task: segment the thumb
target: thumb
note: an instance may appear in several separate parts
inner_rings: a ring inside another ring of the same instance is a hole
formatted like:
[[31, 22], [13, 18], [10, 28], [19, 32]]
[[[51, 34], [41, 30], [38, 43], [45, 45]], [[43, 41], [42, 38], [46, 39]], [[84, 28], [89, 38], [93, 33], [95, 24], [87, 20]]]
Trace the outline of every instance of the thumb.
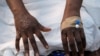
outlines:
[[44, 32], [46, 32], [51, 31], [51, 28], [42, 26], [41, 24], [40, 26], [40, 30]]

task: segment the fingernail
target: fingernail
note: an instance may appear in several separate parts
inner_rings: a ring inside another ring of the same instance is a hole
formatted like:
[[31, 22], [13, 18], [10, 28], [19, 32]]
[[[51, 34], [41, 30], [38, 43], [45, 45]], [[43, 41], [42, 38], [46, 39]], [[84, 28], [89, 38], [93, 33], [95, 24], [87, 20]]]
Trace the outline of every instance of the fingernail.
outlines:
[[44, 28], [51, 30], [51, 28], [47, 27]]
[[46, 28], [50, 31], [52, 29], [50, 28]]

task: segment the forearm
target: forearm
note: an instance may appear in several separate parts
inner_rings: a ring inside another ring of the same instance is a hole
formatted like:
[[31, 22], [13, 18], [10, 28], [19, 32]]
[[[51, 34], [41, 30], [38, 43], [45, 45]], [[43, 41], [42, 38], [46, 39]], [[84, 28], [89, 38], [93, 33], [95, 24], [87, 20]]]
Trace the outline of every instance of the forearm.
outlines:
[[80, 9], [82, 5], [82, 1], [84, 0], [66, 0], [66, 4], [64, 13], [63, 20], [69, 17], [74, 16], [80, 16]]
[[16, 15], [28, 13], [28, 12], [25, 7], [22, 1], [23, 0], [6, 0], [8, 5], [10, 8], [14, 16]]

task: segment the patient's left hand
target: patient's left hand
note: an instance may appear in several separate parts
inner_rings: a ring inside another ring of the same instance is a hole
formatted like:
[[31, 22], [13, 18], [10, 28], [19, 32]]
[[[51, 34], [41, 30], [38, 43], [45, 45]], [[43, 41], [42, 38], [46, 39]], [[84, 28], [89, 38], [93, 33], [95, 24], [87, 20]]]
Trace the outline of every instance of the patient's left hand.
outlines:
[[[77, 16], [70, 17], [65, 19], [65, 20], [62, 21], [62, 23], [61, 23], [61, 37], [62, 37], [62, 44], [63, 44], [63, 47], [65, 51], [66, 56], [71, 56], [72, 55], [72, 56], [78, 56], [79, 55], [79, 56], [84, 56], [85, 45], [86, 46], [85, 34], [84, 36], [83, 25], [82, 25], [81, 21], [80, 22], [76, 22], [77, 20], [80, 20], [80, 17]], [[69, 49], [71, 49], [72, 54], [69, 54], [70, 51]], [[76, 23], [80, 24], [77, 26]], [[79, 54], [77, 54], [79, 52]], [[79, 51], [77, 52], [77, 51]]]

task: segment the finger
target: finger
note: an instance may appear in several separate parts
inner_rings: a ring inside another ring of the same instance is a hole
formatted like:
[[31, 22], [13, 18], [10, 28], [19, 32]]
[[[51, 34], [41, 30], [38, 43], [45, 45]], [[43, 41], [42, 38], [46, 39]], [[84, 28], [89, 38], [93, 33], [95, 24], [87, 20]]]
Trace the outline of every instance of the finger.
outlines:
[[62, 40], [63, 47], [65, 51], [65, 56], [69, 56], [70, 51], [69, 53], [69, 51], [67, 38], [67, 34], [65, 33], [64, 32], [64, 31], [61, 32]]
[[21, 35], [18, 33], [16, 33], [16, 39], [15, 44], [17, 52], [19, 52], [20, 48], [19, 44], [20, 46], [20, 43]]
[[25, 52], [25, 56], [29, 56], [29, 49], [28, 38], [25, 34], [22, 34], [22, 37], [24, 46]]
[[36, 32], [37, 37], [38, 37], [44, 46], [44, 47], [48, 49], [49, 47], [47, 43], [42, 34], [39, 30], [38, 32]]
[[84, 32], [84, 31], [81, 27], [80, 31], [80, 35], [82, 40], [82, 43], [85, 50], [86, 44], [86, 40]]
[[34, 37], [32, 33], [28, 33], [29, 39], [34, 51], [34, 56], [39, 56], [39, 51]]
[[75, 35], [76, 44], [79, 52], [79, 55], [83, 55], [84, 53], [84, 49], [82, 43], [81, 37], [80, 36], [79, 29], [76, 29], [74, 33]]
[[45, 27], [40, 24], [39, 29], [40, 27], [40, 31], [41, 29], [44, 33], [45, 32], [51, 31], [51, 28]]
[[73, 36], [73, 32], [70, 31], [74, 29], [69, 29], [69, 31], [67, 31], [67, 35], [68, 37], [69, 43], [71, 50], [73, 56], [77, 56], [77, 52], [75, 43], [75, 39], [74, 38], [76, 37]]

